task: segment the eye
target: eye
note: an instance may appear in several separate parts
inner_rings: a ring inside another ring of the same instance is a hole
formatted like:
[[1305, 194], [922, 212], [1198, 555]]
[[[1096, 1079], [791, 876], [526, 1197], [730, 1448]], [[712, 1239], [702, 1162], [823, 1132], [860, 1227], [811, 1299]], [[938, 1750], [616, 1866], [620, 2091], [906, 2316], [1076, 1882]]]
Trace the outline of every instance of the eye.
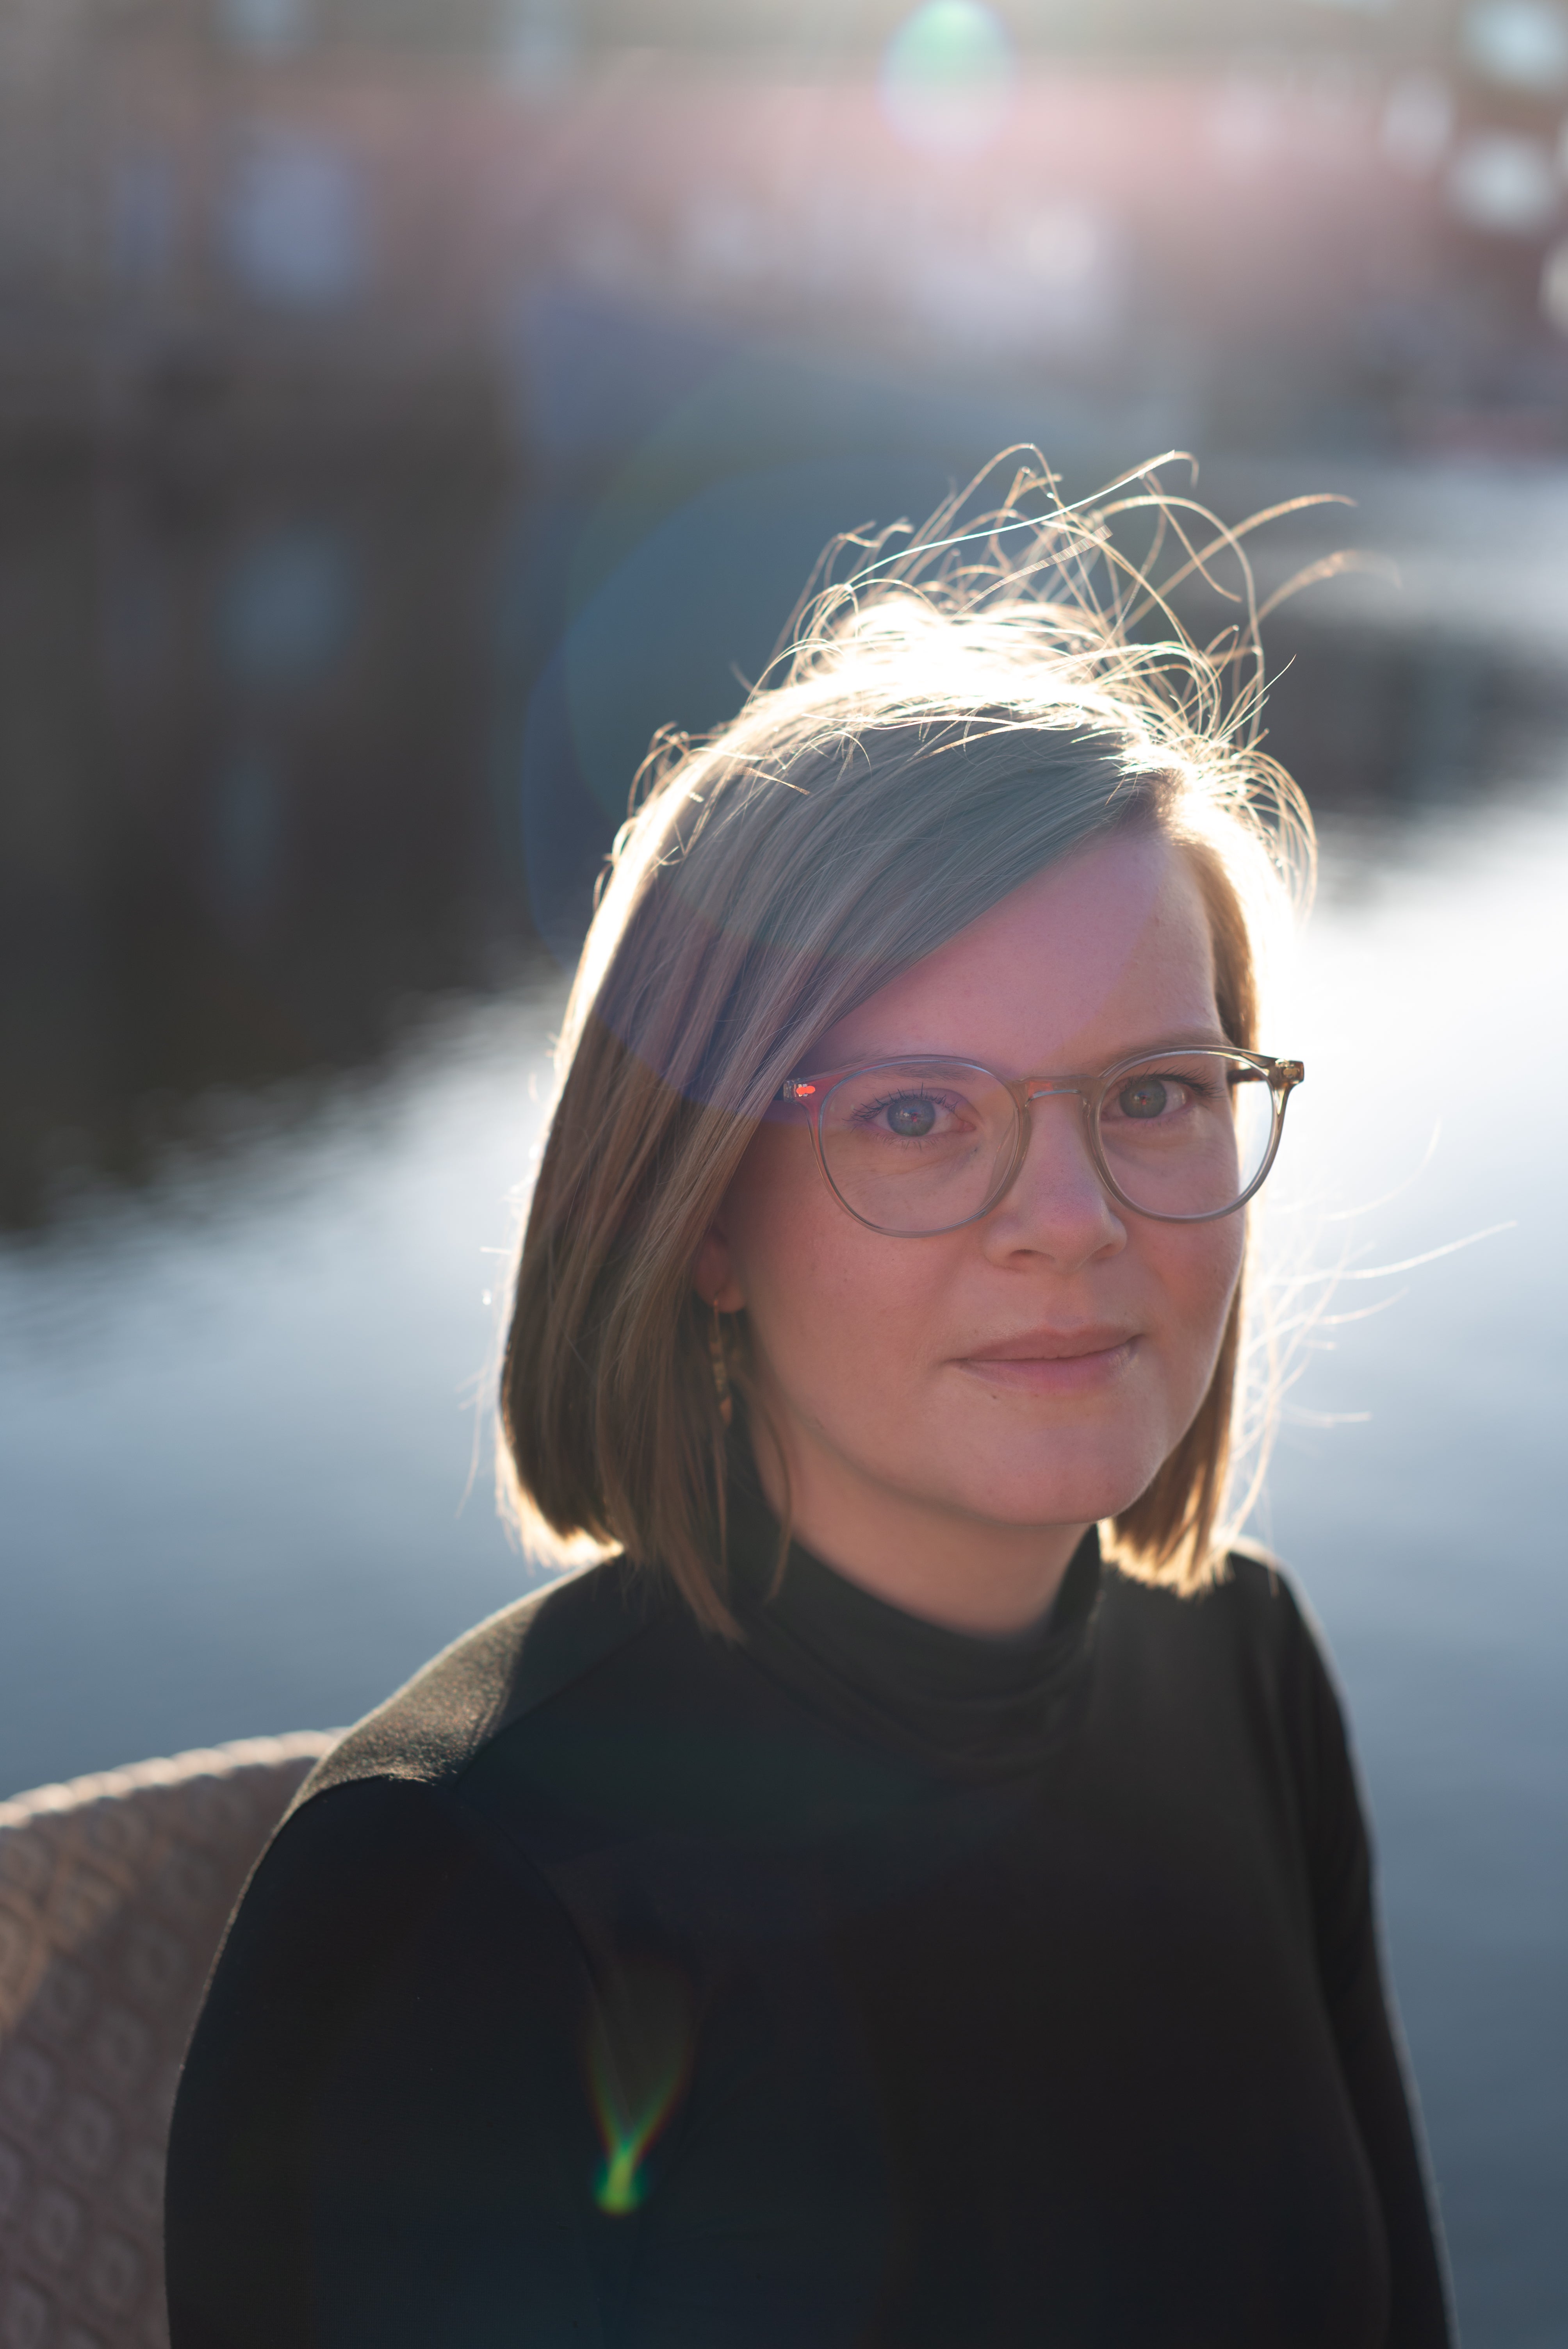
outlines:
[[1156, 1076], [1141, 1076], [1121, 1088], [1117, 1097], [1118, 1109], [1120, 1114], [1130, 1119], [1149, 1121], [1159, 1119], [1170, 1107], [1174, 1106], [1174, 1089], [1162, 1079]]
[[898, 1098], [885, 1104], [883, 1113], [889, 1130], [902, 1138], [921, 1139], [930, 1133], [935, 1123], [937, 1112], [936, 1104], [926, 1096], [909, 1095]]
[[822, 1133], [829, 1137], [856, 1136], [864, 1150], [882, 1152], [884, 1160], [926, 1161], [934, 1153], [965, 1145], [987, 1121], [961, 1086], [936, 1081], [944, 1071], [911, 1071], [883, 1065], [853, 1073], [830, 1092], [822, 1114]]

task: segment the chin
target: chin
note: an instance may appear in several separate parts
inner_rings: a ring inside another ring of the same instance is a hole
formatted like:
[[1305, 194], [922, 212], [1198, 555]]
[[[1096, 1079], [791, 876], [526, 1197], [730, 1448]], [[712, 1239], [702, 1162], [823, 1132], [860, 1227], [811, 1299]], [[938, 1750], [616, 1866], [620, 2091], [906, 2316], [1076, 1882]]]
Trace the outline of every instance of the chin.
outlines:
[[992, 1463], [977, 1478], [973, 1462], [966, 1464], [965, 1473], [954, 1479], [954, 1500], [965, 1515], [1012, 1526], [1088, 1524], [1116, 1516], [1134, 1504], [1156, 1475], [1163, 1456], [1145, 1456], [1141, 1451], [1136, 1459], [1099, 1460], [1079, 1456], [1047, 1468], [1004, 1462]]
[[1150, 1480], [1109, 1483], [1077, 1478], [1056, 1483], [1009, 1487], [990, 1484], [954, 1495], [961, 1513], [976, 1519], [1011, 1527], [1086, 1525], [1116, 1516], [1131, 1506]]

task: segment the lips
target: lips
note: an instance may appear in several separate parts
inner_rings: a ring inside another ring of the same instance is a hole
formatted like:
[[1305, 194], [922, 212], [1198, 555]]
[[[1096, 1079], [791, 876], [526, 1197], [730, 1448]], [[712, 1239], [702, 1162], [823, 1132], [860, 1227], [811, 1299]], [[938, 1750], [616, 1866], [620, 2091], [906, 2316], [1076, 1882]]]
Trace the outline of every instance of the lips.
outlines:
[[1039, 1329], [970, 1350], [961, 1360], [971, 1362], [997, 1363], [1068, 1361], [1115, 1350], [1130, 1344], [1138, 1332], [1124, 1326], [1088, 1325], [1073, 1330]]
[[1123, 1328], [1096, 1325], [1071, 1330], [1035, 1330], [995, 1341], [955, 1361], [954, 1367], [995, 1393], [1057, 1398], [1089, 1395], [1098, 1391], [1114, 1389], [1130, 1370], [1138, 1350], [1140, 1334]]

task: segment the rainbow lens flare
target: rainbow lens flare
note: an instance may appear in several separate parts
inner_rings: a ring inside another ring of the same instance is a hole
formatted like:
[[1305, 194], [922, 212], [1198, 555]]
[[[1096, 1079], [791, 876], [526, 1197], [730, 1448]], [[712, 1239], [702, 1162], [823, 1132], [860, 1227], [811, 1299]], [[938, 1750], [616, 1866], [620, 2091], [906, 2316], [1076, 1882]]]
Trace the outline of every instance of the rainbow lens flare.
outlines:
[[610, 2216], [629, 2216], [641, 2207], [648, 2193], [647, 2156], [679, 2104], [690, 2070], [691, 2033], [686, 1988], [678, 1978], [660, 1969], [644, 1971], [617, 1983], [613, 1998], [596, 2006], [589, 2032], [587, 2070], [593, 2112], [605, 2155], [595, 2175], [593, 2197], [597, 2209]]

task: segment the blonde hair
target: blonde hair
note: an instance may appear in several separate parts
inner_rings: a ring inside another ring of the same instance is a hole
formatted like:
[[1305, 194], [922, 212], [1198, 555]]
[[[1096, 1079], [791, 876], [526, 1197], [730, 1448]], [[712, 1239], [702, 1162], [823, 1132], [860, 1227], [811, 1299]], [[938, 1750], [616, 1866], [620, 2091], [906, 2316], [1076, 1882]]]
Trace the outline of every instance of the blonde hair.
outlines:
[[[1056, 859], [1128, 823], [1153, 823], [1191, 854], [1212, 919], [1220, 1020], [1233, 1043], [1256, 1048], [1261, 952], [1311, 867], [1311, 824], [1296, 788], [1259, 747], [1258, 612], [1241, 538], [1143, 469], [1074, 509], [1032, 450], [995, 509], [976, 512], [993, 467], [923, 525], [834, 542], [793, 619], [787, 647], [731, 724], [703, 741], [662, 735], [643, 766], [584, 947], [560, 1040], [558, 1092], [519, 1256], [501, 1377], [502, 1486], [531, 1546], [563, 1557], [593, 1546], [668, 1573], [703, 1622], [727, 1633], [724, 1501], [729, 1444], [746, 1438], [720, 1412], [707, 1349], [709, 1317], [692, 1289], [692, 1260], [768, 1105], [823, 1030]], [[1191, 1590], [1211, 1574], [1236, 1398], [1242, 1305], [1239, 1287], [1210, 1386], [1193, 1423], [1146, 1491], [1108, 1529], [1123, 1569]], [[1232, 597], [1237, 616], [1202, 648], [1176, 620], [1170, 595], [1190, 581]], [[732, 1368], [750, 1405], [743, 1332]], [[1146, 525], [1150, 541], [1136, 560], [1121, 542]]]

